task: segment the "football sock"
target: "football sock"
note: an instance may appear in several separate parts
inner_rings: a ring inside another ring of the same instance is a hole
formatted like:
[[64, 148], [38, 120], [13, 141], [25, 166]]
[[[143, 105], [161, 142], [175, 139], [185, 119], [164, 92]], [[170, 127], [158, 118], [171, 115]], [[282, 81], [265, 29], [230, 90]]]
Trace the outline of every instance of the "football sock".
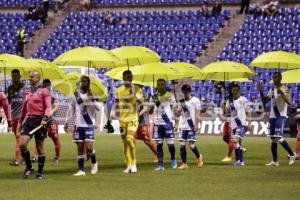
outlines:
[[297, 138], [296, 142], [296, 146], [295, 151], [299, 156], [300, 152], [300, 138]]
[[186, 149], [185, 145], [180, 145], [180, 153], [182, 161], [182, 163], [186, 163], [187, 161], [187, 157], [186, 159], [187, 155]]
[[52, 138], [52, 140], [55, 146], [55, 149], [56, 159], [59, 159], [60, 158], [60, 154], [61, 148], [60, 140], [57, 136], [57, 138]]
[[96, 153], [94, 149], [93, 150], [93, 151], [90, 155], [92, 165], [93, 164], [97, 163], [96, 162]]
[[31, 169], [32, 168], [32, 164], [30, 158], [30, 153], [27, 149], [25, 150], [21, 150], [21, 154], [25, 162], [26, 166], [27, 169]]
[[82, 171], [84, 171], [84, 155], [79, 155], [77, 158], [78, 165], [78, 169]]
[[277, 144], [277, 142], [272, 142], [271, 145], [271, 149], [273, 161], [276, 162], [278, 161]]
[[234, 149], [234, 142], [231, 140], [229, 140], [228, 147], [227, 157], [231, 157], [232, 155], [232, 153]]
[[129, 148], [130, 152], [131, 165], [134, 164], [135, 164], [136, 160], [136, 152], [135, 139], [133, 135], [127, 135], [126, 138]]
[[240, 146], [241, 145], [237, 144], [235, 146], [235, 160], [238, 161], [240, 160]]
[[279, 142], [282, 146], [289, 154], [290, 156], [294, 156], [294, 153], [285, 139], [282, 140], [284, 141], [280, 140], [279, 141]]
[[21, 155], [19, 154], [21, 154], [20, 145], [20, 136], [17, 135], [16, 138], [15, 155], [15, 159], [18, 160], [20, 160]]
[[157, 154], [157, 153], [155, 145], [152, 141], [144, 141], [144, 142], [151, 150], [156, 156]]
[[131, 165], [131, 161], [130, 161], [131, 159], [129, 145], [127, 143], [126, 139], [123, 139], [123, 152], [126, 164], [127, 164], [127, 168], [128, 167]]
[[173, 144], [168, 144], [168, 148], [170, 153], [171, 159], [172, 160], [176, 159], [175, 158], [175, 145]]
[[163, 144], [162, 143], [158, 143], [157, 146], [157, 153], [158, 161], [158, 165], [163, 166]]
[[196, 144], [192, 144], [191, 146], [190, 144], [190, 148], [192, 152], [193, 152], [197, 159], [198, 158], [200, 157], [200, 154], [198, 148], [194, 145]]
[[38, 174], [42, 174], [43, 173], [43, 169], [45, 161], [45, 154], [42, 154], [38, 156]]

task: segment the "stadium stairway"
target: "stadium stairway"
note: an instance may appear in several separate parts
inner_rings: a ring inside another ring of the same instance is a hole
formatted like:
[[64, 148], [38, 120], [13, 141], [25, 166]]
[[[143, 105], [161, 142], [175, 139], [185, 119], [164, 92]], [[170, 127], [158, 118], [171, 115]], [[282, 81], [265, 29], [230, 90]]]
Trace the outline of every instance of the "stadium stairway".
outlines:
[[65, 18], [66, 14], [66, 12], [73, 9], [72, 1], [68, 1], [70, 2], [67, 2], [64, 8], [60, 11], [60, 15], [58, 16], [54, 16], [54, 13], [49, 11], [49, 13], [48, 22], [38, 31], [37, 32], [34, 37], [31, 38], [29, 42], [25, 46], [24, 52], [24, 56], [27, 58], [31, 57], [44, 42], [49, 36]]
[[[200, 67], [203, 67], [208, 64], [215, 61], [217, 57], [224, 47], [239, 29], [240, 27], [244, 22], [246, 15], [243, 15], [233, 14], [231, 19], [228, 22], [226, 26], [222, 29], [221, 30], [219, 34], [215, 36], [215, 40], [209, 44], [208, 48], [197, 58], [197, 62], [195, 64]], [[231, 14], [235, 12], [235, 10], [231, 10]]]

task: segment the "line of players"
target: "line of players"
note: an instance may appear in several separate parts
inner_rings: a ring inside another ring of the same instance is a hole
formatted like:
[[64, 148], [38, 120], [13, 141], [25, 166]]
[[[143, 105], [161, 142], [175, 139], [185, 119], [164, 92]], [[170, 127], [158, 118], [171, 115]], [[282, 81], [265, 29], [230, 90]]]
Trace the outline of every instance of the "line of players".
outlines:
[[[158, 164], [155, 171], [164, 171], [163, 150], [163, 141], [166, 140], [171, 157], [171, 167], [175, 169], [177, 165], [175, 157], [174, 132], [179, 131], [180, 153], [182, 163], [178, 169], [187, 169], [186, 143], [196, 157], [198, 167], [203, 167], [203, 158], [195, 144], [196, 139], [195, 134], [198, 130], [200, 119], [200, 100], [192, 96], [190, 86], [185, 84], [182, 88], [183, 98], [176, 103], [174, 95], [166, 90], [164, 79], [157, 80], [157, 94], [145, 103], [140, 87], [132, 84], [132, 73], [128, 70], [123, 73], [124, 85], [116, 90], [114, 107], [110, 118], [119, 117], [121, 136], [123, 143], [124, 156], [127, 166], [123, 173], [137, 173], [135, 139], [142, 139], [157, 156]], [[38, 155], [38, 168], [37, 179], [43, 179], [43, 169], [45, 158], [43, 147], [43, 142], [47, 131], [44, 127], [32, 133], [40, 124], [47, 128], [56, 147], [56, 156], [55, 160], [59, 161], [60, 147], [57, 126], [53, 120], [57, 107], [57, 102], [53, 97], [51, 102], [51, 84], [49, 80], [44, 81], [44, 86], [40, 85], [40, 74], [32, 71], [29, 79], [31, 87], [27, 89], [20, 80], [21, 76], [19, 70], [12, 70], [12, 77], [13, 83], [8, 89], [8, 97], [12, 110], [12, 119], [9, 111], [4, 94], [0, 94], [0, 102], [6, 111], [9, 128], [13, 127], [13, 131], [16, 136], [16, 159], [10, 164], [18, 165], [20, 154], [18, 146], [20, 145], [21, 153], [26, 165], [23, 178], [27, 178], [33, 171], [27, 144], [34, 134]], [[90, 90], [90, 79], [86, 76], [82, 76], [79, 81], [79, 89], [75, 91], [73, 100], [67, 115], [66, 128], [72, 115], [76, 115], [75, 128], [73, 140], [78, 146], [78, 172], [74, 176], [85, 176], [84, 161], [85, 156], [84, 150], [86, 145], [87, 153], [91, 159], [91, 174], [96, 174], [98, 170], [95, 152], [93, 146], [94, 138], [95, 112], [100, 109], [99, 105]], [[278, 166], [277, 143], [278, 141], [289, 154], [289, 165], [294, 164], [296, 156], [283, 137], [283, 127], [287, 113], [287, 106], [291, 100], [288, 89], [281, 84], [281, 73], [274, 73], [272, 78], [274, 83], [267, 96], [263, 96], [263, 85], [257, 85], [264, 103], [271, 100], [270, 129], [272, 160], [267, 166]], [[227, 141], [229, 146], [229, 150], [235, 150], [235, 166], [243, 166], [244, 162], [241, 144], [245, 133], [249, 127], [247, 123], [251, 121], [251, 117], [247, 109], [247, 99], [240, 95], [240, 89], [238, 85], [232, 85], [230, 89], [230, 95], [224, 106], [224, 113], [229, 116], [232, 133]], [[153, 139], [156, 143], [156, 148], [151, 139], [149, 113], [153, 112], [154, 122]], [[177, 118], [181, 116], [181, 122], [179, 128]], [[175, 116], [175, 123], [173, 126], [173, 112]], [[300, 146], [300, 141], [297, 139], [297, 146]]]

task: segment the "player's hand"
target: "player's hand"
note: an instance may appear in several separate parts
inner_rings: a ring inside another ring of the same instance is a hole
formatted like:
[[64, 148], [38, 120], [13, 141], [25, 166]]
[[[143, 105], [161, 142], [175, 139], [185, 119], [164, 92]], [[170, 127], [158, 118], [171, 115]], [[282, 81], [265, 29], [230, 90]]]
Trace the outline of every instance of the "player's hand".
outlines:
[[300, 119], [300, 114], [298, 114], [293, 117], [296, 119]]
[[259, 83], [256, 84], [257, 90], [261, 92], [264, 90], [264, 84], [259, 82]]
[[41, 123], [41, 125], [45, 126], [48, 122], [46, 120], [42, 120]]
[[174, 130], [173, 130], [176, 134], [179, 130], [178, 129], [178, 125], [174, 125]]
[[68, 132], [68, 123], [65, 123], [64, 128], [64, 130], [67, 134]]

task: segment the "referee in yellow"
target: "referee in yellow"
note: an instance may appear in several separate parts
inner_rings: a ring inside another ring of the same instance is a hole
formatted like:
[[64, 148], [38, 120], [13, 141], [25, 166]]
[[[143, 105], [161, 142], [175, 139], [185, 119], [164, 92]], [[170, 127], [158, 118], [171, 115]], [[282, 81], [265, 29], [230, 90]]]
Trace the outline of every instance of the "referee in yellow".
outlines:
[[116, 89], [115, 95], [115, 99], [110, 118], [118, 116], [120, 125], [120, 131], [123, 143], [123, 151], [127, 167], [123, 172], [126, 173], [137, 173], [136, 161], [136, 157], [135, 134], [138, 128], [138, 110], [137, 105], [143, 105], [144, 101], [141, 88], [132, 84], [132, 77], [133, 79], [132, 73], [129, 69], [123, 72], [123, 78], [124, 84]]

